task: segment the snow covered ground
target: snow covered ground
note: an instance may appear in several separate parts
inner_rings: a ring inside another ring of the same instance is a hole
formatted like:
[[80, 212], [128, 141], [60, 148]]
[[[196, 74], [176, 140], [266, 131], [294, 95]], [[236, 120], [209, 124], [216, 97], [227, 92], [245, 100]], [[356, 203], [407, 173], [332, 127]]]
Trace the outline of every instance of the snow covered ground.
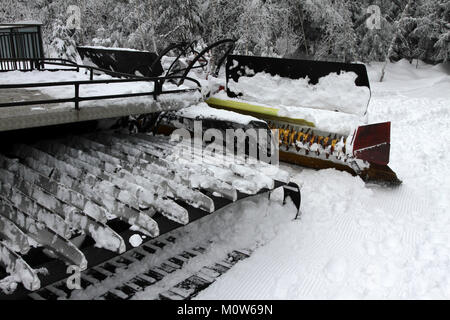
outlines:
[[[369, 123], [392, 121], [391, 167], [403, 181], [403, 185], [394, 189], [364, 184], [361, 178], [333, 170], [316, 171], [290, 166], [284, 166], [294, 175], [294, 180], [303, 183], [302, 218], [294, 222], [295, 209], [291, 206], [282, 210], [276, 202], [269, 204], [266, 199], [249, 200], [237, 208], [231, 208], [217, 216], [202, 222], [202, 229], [213, 235], [210, 250], [236, 246], [257, 248], [250, 258], [241, 262], [199, 295], [197, 299], [398, 299], [430, 298], [450, 299], [450, 181], [450, 157], [446, 142], [450, 134], [450, 71], [442, 66], [412, 65], [404, 61], [388, 65], [385, 82], [379, 83], [381, 64], [374, 64], [369, 67], [373, 95], [369, 110]], [[150, 298], [152, 294], [148, 291], [137, 298]]]

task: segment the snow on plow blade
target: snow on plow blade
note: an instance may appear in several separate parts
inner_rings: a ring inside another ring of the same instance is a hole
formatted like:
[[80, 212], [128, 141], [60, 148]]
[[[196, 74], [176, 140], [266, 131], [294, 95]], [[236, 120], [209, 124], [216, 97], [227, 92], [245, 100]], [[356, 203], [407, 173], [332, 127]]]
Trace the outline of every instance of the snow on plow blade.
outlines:
[[362, 64], [351, 64], [345, 63], [291, 59], [285, 59], [265, 57], [234, 55], [229, 55], [227, 62], [227, 81], [231, 78], [236, 81], [241, 77], [253, 73], [258, 73], [263, 72], [291, 79], [299, 79], [308, 77], [310, 84], [317, 84], [320, 78], [324, 77], [332, 73], [353, 72], [357, 75], [356, 86], [364, 86], [370, 88], [366, 67]]
[[364, 121], [371, 96], [369, 81], [366, 68], [363, 64], [355, 64], [233, 55], [229, 55], [226, 67], [227, 86], [226, 91], [219, 91], [207, 100], [210, 106], [253, 116], [266, 121], [269, 127], [278, 135], [280, 146], [280, 160], [316, 169], [334, 168], [360, 176], [367, 181], [374, 181], [396, 185], [402, 183], [388, 166], [390, 147], [390, 123], [365, 125]]

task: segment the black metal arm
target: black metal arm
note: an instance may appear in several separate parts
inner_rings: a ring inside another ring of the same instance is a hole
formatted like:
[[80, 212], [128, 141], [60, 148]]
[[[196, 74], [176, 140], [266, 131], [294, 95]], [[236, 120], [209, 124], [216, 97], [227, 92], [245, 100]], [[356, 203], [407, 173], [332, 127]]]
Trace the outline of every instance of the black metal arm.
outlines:
[[231, 44], [230, 46], [222, 57], [216, 65], [216, 69], [213, 73], [214, 76], [217, 76], [220, 70], [220, 68], [223, 63], [227, 57], [234, 49], [236, 40], [232, 39], [225, 39], [216, 42], [208, 46], [204, 49], [197, 55], [186, 69], [179, 83], [177, 84], [179, 85], [183, 84], [183, 77], [186, 77], [189, 73], [194, 67], [195, 63], [208, 52], [215, 48], [225, 44]]

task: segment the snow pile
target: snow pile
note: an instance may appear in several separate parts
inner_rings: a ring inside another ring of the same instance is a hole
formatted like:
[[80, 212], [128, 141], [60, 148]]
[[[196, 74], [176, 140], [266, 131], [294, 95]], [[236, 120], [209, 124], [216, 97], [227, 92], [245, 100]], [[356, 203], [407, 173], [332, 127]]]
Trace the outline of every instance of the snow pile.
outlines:
[[357, 75], [353, 72], [332, 73], [319, 79], [319, 82], [315, 85], [310, 84], [308, 78], [292, 79], [281, 77], [277, 75], [273, 76], [265, 72], [261, 72], [251, 77], [240, 77], [237, 82], [230, 80], [228, 83], [228, 87], [232, 92], [244, 94], [241, 98], [247, 101], [260, 103], [276, 107], [285, 106], [310, 108], [342, 112], [361, 116], [365, 114], [370, 96], [370, 92], [369, 88], [356, 86], [355, 82]]
[[[315, 128], [322, 131], [345, 135], [350, 135], [358, 126], [366, 124], [366, 117], [362, 117], [358, 115], [351, 114], [340, 112], [332, 112], [324, 110], [300, 107], [283, 106], [277, 105], [277, 115], [281, 117], [286, 117], [294, 119], [302, 119], [307, 121], [313, 123]], [[225, 92], [221, 91], [213, 97], [224, 100], [232, 100], [232, 101], [248, 103], [248, 101], [235, 98], [229, 98]], [[264, 107], [274, 108], [274, 106], [253, 102], [250, 103], [253, 105]]]
[[365, 118], [351, 114], [339, 112], [330, 112], [325, 110], [321, 110], [299, 107], [282, 107], [278, 112], [278, 116], [291, 118], [294, 119], [302, 119], [314, 123], [315, 127], [319, 130], [327, 132], [345, 135], [350, 135], [358, 126], [366, 124]]

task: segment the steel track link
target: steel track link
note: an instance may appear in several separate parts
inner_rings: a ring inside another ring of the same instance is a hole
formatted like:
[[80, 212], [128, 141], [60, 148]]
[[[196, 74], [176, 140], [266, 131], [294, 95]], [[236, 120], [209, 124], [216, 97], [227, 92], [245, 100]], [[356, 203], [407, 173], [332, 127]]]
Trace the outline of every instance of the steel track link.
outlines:
[[[161, 239], [148, 241], [139, 247], [131, 250], [122, 255], [109, 260], [99, 265], [82, 272], [80, 276], [81, 289], [69, 290], [67, 279], [56, 282], [28, 295], [31, 300], [54, 300], [77, 299], [77, 295], [91, 289], [95, 289], [95, 295], [86, 294], [92, 300], [131, 300], [135, 295], [144, 291], [154, 285], [162, 282], [171, 274], [182, 269], [192, 258], [198, 257], [205, 253], [206, 245], [196, 245], [186, 250], [180, 249], [178, 253], [168, 258], [146, 267], [144, 271], [127, 279], [120, 279], [113, 285], [104, 282], [118, 276], [123, 272], [143, 262], [153, 256], [164, 254], [164, 250], [177, 242], [175, 231]], [[247, 250], [236, 250], [228, 254], [226, 259], [204, 266], [197, 272], [189, 276], [169, 289], [158, 294], [158, 300], [190, 300], [208, 287], [222, 275], [232, 268], [236, 263], [249, 257], [251, 252]]]

